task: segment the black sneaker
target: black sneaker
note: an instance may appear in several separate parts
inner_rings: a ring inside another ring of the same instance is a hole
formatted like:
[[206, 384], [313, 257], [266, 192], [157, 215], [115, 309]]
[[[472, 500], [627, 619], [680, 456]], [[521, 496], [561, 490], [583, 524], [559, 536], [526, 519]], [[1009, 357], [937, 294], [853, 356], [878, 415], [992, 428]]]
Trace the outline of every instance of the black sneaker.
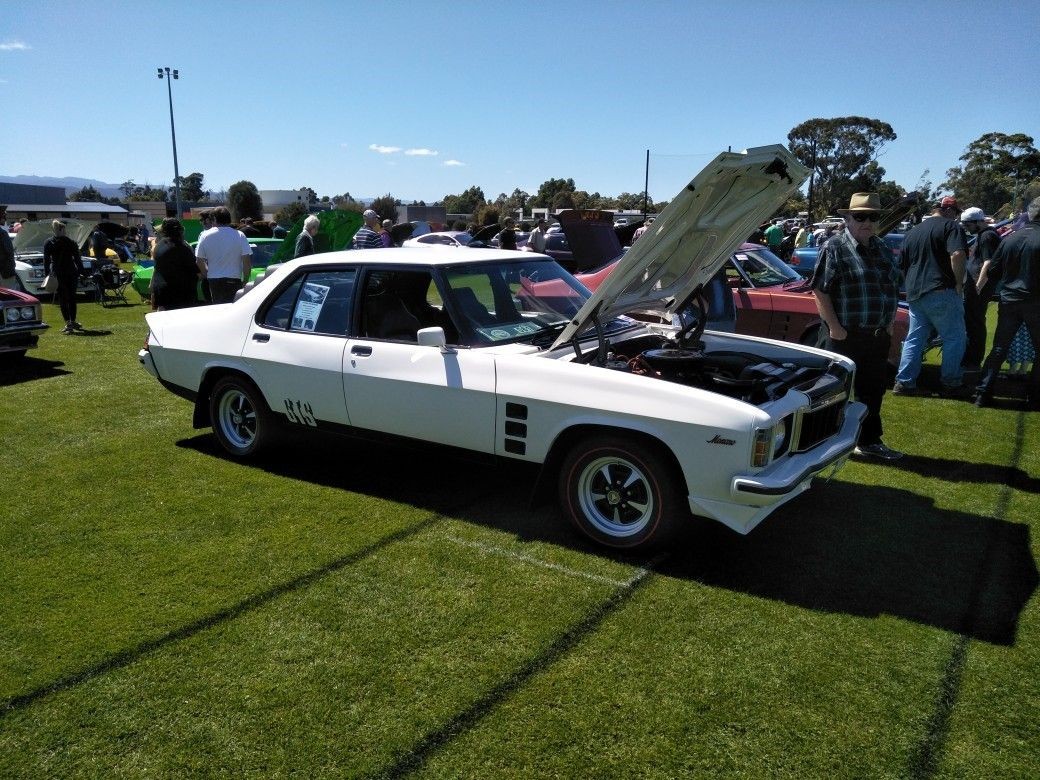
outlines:
[[963, 400], [967, 399], [972, 396], [972, 390], [967, 386], [962, 384], [953, 386], [943, 386], [939, 392], [940, 397], [948, 399]]
[[906, 385], [896, 382], [892, 391], [893, 395], [902, 396], [914, 396], [918, 393], [916, 386]]
[[880, 441], [874, 444], [858, 446], [853, 450], [853, 454], [858, 457], [888, 461], [894, 461], [903, 457], [903, 453], [887, 447], [884, 443]]

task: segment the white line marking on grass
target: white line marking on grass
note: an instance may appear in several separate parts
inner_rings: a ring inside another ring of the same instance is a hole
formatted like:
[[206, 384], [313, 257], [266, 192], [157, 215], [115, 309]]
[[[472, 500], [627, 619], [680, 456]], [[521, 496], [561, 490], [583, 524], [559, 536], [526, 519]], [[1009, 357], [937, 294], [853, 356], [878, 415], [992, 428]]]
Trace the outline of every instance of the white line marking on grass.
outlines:
[[644, 568], [639, 569], [635, 575], [628, 580], [619, 580], [574, 569], [552, 563], [527, 555], [496, 546], [468, 540], [445, 534], [440, 537], [455, 544], [474, 549], [485, 553], [514, 559], [571, 576], [578, 577], [618, 587], [629, 587], [644, 577], [648, 571]]

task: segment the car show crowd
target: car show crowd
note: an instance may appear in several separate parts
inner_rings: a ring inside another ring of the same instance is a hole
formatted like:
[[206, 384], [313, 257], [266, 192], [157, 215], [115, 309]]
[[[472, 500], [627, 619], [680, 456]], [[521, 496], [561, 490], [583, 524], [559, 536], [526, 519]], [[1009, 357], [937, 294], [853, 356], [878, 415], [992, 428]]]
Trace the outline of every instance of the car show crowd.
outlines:
[[[926, 394], [919, 382], [924, 352], [942, 344], [939, 396], [971, 399], [980, 407], [991, 403], [999, 369], [1007, 362], [1006, 377], [1025, 379], [1027, 366], [1033, 366], [1026, 385], [1029, 407], [1040, 406], [1040, 373], [1034, 356], [1040, 344], [1040, 260], [1037, 238], [1039, 198], [1017, 220], [995, 225], [978, 207], [962, 207], [954, 197], [945, 197], [918, 223], [904, 222], [893, 235], [873, 235], [883, 210], [876, 193], [858, 193], [840, 215], [814, 223], [803, 217], [774, 219], [761, 225], [747, 240], [797, 264], [796, 253], [816, 250], [813, 268], [797, 270], [810, 277], [829, 349], [852, 356], [859, 366], [857, 392], [871, 407], [859, 453], [891, 460], [900, 456], [881, 442], [880, 403], [889, 382], [885, 365], [897, 302], [909, 311], [909, 330], [902, 348], [893, 394], [907, 396]], [[141, 292], [153, 310], [169, 310], [209, 303], [229, 303], [251, 278], [252, 237], [285, 237], [285, 227], [244, 219], [233, 225], [230, 211], [222, 206], [200, 213], [201, 230], [197, 243], [188, 244], [181, 219], [162, 219], [152, 236], [147, 225], [129, 229], [103, 222], [95, 226], [83, 250], [93, 261], [87, 269], [81, 260], [81, 247], [65, 235], [65, 222], [55, 219], [43, 252], [46, 287], [60, 307], [64, 335], [80, 330], [76, 295], [93, 287], [100, 301], [108, 290], [122, 291], [140, 266], [151, 266], [151, 275]], [[561, 228], [538, 218], [532, 228], [507, 216], [489, 244], [503, 248], [545, 252], [546, 238]], [[369, 208], [349, 245], [353, 250], [399, 246], [401, 232]], [[0, 286], [18, 287], [11, 238], [24, 227], [17, 221], [0, 229]], [[320, 220], [314, 214], [306, 216], [293, 243], [292, 258], [316, 253]], [[998, 300], [998, 319], [993, 347], [984, 362], [987, 307]], [[627, 243], [636, 243], [651, 225], [653, 217], [638, 222]], [[463, 231], [448, 234], [460, 245], [485, 246]]]

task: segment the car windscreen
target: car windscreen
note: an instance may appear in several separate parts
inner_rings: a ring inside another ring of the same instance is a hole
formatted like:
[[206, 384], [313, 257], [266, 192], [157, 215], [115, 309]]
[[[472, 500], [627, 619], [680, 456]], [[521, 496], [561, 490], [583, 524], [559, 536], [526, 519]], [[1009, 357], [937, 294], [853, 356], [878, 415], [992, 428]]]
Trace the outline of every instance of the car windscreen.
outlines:
[[772, 252], [764, 248], [757, 248], [752, 250], [741, 250], [734, 253], [731, 258], [731, 263], [738, 268], [741, 274], [755, 287], [765, 287], [779, 285], [790, 281], [801, 280], [801, 276]]
[[497, 261], [448, 267], [443, 270], [448, 305], [462, 330], [471, 331], [473, 344], [489, 344], [530, 339], [546, 332], [552, 332], [571, 319], [590, 296], [589, 291], [554, 261], [541, 259], [519, 262]]

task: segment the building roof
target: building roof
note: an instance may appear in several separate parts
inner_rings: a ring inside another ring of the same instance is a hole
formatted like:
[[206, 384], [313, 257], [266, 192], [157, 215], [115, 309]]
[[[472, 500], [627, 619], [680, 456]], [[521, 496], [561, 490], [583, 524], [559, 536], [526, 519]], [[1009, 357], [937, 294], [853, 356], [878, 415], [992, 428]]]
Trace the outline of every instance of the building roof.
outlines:
[[94, 213], [127, 213], [125, 209], [119, 206], [102, 203], [90, 202], [70, 202], [63, 204], [7, 204], [6, 209], [11, 212], [43, 212]]

